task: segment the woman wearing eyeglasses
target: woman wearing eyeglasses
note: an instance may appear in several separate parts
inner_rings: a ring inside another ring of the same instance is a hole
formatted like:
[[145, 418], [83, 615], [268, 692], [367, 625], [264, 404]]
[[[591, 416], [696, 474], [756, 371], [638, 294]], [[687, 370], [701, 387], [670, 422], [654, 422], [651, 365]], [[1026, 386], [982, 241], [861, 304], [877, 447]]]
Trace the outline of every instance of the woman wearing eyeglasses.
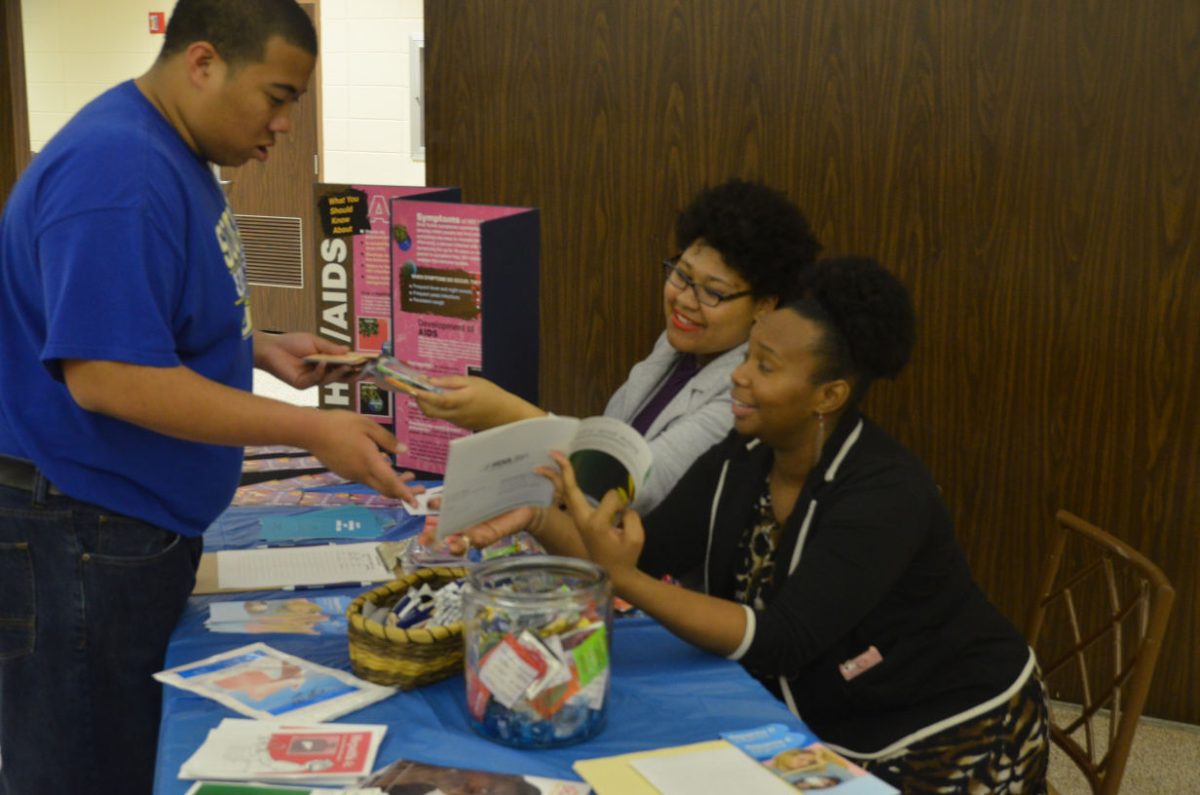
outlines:
[[[676, 240], [682, 253], [664, 263], [663, 309], [666, 327], [648, 357], [633, 367], [627, 380], [611, 398], [603, 414], [627, 421], [649, 440], [655, 462], [650, 478], [635, 500], [638, 508], [646, 511], [656, 505], [697, 458], [732, 429], [730, 374], [742, 360], [753, 321], [793, 295], [800, 270], [812, 262], [821, 248], [801, 211], [782, 193], [757, 183], [733, 180], [701, 191], [681, 213], [676, 222]], [[477, 430], [547, 414], [544, 410], [479, 377], [449, 376], [433, 379], [446, 392], [418, 395], [417, 402], [424, 414]]]

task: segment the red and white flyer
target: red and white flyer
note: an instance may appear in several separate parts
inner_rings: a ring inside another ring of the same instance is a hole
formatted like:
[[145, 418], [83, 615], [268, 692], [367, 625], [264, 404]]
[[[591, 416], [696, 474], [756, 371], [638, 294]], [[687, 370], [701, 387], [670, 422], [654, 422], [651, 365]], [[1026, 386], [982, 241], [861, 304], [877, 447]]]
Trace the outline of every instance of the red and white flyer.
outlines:
[[237, 719], [226, 719], [211, 731], [199, 749], [181, 766], [180, 779], [245, 780], [323, 784], [355, 784], [371, 772], [378, 749], [387, 727], [383, 725], [359, 724], [316, 724], [296, 725]]

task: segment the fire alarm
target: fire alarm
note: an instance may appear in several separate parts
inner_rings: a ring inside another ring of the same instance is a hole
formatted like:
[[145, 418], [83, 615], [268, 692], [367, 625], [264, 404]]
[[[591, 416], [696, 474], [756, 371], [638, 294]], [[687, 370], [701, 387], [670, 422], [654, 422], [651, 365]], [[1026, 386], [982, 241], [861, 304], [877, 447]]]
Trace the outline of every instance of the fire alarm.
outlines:
[[149, 32], [152, 34], [164, 34], [166, 25], [165, 20], [165, 12], [149, 12], [148, 16]]

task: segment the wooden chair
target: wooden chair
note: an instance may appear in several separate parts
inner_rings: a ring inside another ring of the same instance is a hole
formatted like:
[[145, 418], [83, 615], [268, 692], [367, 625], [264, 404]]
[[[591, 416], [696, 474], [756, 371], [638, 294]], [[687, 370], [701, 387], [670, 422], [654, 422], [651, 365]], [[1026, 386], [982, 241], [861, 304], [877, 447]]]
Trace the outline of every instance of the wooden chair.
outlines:
[[[1117, 794], [1155, 667], [1176, 592], [1158, 566], [1121, 540], [1062, 509], [1056, 515], [1057, 528], [1027, 632], [1029, 643], [1037, 652], [1050, 696], [1082, 704], [1081, 715], [1058, 724], [1051, 718], [1050, 737], [1079, 768], [1096, 795]], [[1108, 732], [1098, 733], [1095, 718], [1101, 711], [1107, 712]]]

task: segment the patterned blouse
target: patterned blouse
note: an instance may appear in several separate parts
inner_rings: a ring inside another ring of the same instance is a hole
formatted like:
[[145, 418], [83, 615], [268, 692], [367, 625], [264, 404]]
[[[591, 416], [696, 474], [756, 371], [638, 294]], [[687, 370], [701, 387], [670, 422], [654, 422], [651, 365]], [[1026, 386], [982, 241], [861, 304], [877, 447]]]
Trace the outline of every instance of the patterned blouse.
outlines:
[[757, 610], [764, 609], [778, 587], [775, 581], [775, 555], [782, 533], [782, 527], [775, 518], [768, 479], [758, 501], [752, 525], [744, 531], [738, 545], [736, 556], [738, 562], [735, 571], [735, 599]]

